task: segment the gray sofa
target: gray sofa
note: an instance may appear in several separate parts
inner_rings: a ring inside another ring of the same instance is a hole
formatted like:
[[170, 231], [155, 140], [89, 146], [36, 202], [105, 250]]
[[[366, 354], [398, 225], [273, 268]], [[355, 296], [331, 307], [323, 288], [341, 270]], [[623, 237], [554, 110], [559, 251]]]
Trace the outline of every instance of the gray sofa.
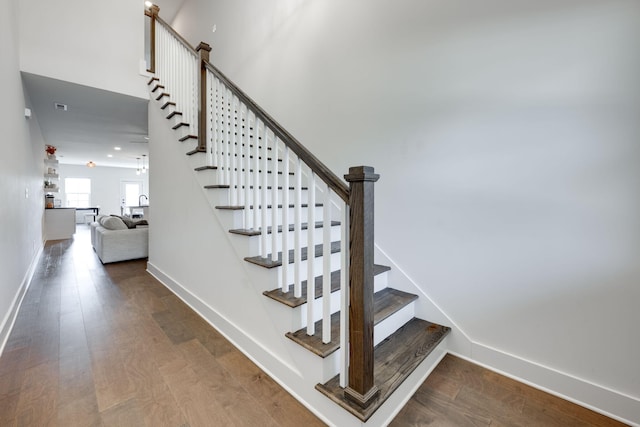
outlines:
[[148, 238], [149, 228], [145, 225], [138, 225], [134, 228], [128, 228], [120, 218], [116, 217], [101, 217], [95, 222], [91, 224], [91, 243], [96, 253], [103, 264], [121, 261], [144, 258], [148, 257]]

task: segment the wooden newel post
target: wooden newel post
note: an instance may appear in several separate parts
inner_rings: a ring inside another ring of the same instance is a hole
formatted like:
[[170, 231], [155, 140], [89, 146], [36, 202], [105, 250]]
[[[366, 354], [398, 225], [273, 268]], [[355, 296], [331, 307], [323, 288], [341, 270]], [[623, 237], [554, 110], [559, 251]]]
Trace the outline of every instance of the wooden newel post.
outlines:
[[209, 61], [211, 48], [209, 44], [202, 42], [196, 47], [196, 51], [199, 55], [199, 64], [200, 62], [198, 81], [199, 90], [198, 115], [198, 151], [205, 151], [206, 149], [207, 126], [206, 122], [207, 116], [207, 73], [205, 63]]
[[350, 167], [345, 179], [350, 183], [350, 263], [349, 272], [350, 294], [349, 321], [349, 379], [348, 386], [345, 390], [345, 397], [363, 408], [367, 407], [378, 397], [379, 391], [374, 382], [374, 279], [374, 183], [379, 179], [379, 175], [374, 173], [374, 168], [366, 166]]
[[150, 61], [149, 68], [146, 70], [151, 73], [155, 73], [156, 55], [156, 44], [155, 35], [156, 19], [158, 16], [160, 8], [156, 5], [152, 5], [147, 12], [145, 10], [145, 14], [150, 17], [150, 32], [149, 36], [150, 56]]

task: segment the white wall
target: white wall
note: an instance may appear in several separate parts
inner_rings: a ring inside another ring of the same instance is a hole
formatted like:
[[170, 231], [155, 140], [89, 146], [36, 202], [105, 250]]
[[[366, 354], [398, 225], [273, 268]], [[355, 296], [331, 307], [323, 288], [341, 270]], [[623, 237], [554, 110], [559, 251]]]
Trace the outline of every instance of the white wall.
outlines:
[[24, 118], [24, 109], [29, 103], [22, 85], [19, 71], [17, 17], [17, 0], [0, 0], [0, 90], [3, 94], [3, 101], [0, 105], [0, 128], [3, 132], [0, 141], [0, 190], [3, 200], [0, 205], [0, 269], [2, 276], [0, 283], [0, 353], [3, 348], [15, 315], [18, 303], [26, 288], [43, 244], [42, 227], [44, 207], [43, 174], [44, 144], [34, 115], [29, 121]]
[[[637, 166], [640, 155], [640, 3], [632, 0], [576, 0], [528, 2], [493, 0], [484, 2], [291, 0], [215, 1], [187, 0], [173, 24], [194, 45], [201, 40], [211, 43], [213, 62], [338, 174], [357, 164], [371, 165], [382, 175], [376, 189], [376, 242], [469, 336], [478, 350], [469, 356], [514, 375], [527, 376], [502, 360], [502, 356], [532, 367], [541, 365], [546, 372], [606, 391], [632, 405], [617, 410], [614, 402], [580, 396], [580, 392], [560, 385], [553, 390], [640, 424], [640, 340], [638, 336], [640, 289], [640, 170]], [[550, 387], [531, 371], [528, 381]]]
[[148, 97], [140, 74], [140, 60], [144, 59], [144, 1], [115, 0], [106, 2], [90, 2], [79, 0], [21, 0], [19, 18], [21, 42], [20, 47], [20, 65], [22, 71], [143, 98]]
[[149, 196], [149, 173], [146, 174], [136, 175], [136, 169], [99, 166], [90, 169], [86, 166], [59, 164], [60, 186], [60, 192], [55, 195], [61, 200], [62, 206], [66, 206], [64, 178], [87, 178], [91, 179], [91, 207], [99, 206], [101, 214], [113, 214], [120, 215], [121, 211], [121, 181], [138, 181], [142, 182], [143, 194]]

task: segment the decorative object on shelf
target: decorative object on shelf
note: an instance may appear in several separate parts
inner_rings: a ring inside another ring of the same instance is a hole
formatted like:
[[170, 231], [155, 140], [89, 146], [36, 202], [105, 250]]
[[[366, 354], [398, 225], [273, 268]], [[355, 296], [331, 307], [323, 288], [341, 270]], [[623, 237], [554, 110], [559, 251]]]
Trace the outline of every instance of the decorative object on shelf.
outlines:
[[45, 150], [47, 154], [47, 158], [53, 160], [55, 160], [55, 153], [57, 149], [55, 146], [50, 145], [46, 145]]
[[92, 168], [96, 166], [96, 163], [92, 162], [94, 161], [89, 161], [86, 165], [87, 167]]

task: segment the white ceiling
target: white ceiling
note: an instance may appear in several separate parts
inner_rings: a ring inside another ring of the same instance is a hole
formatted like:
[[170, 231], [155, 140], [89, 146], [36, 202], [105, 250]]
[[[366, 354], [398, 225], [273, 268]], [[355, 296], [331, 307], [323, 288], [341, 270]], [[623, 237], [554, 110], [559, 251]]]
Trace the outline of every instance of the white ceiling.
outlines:
[[[56, 155], [61, 164], [84, 165], [91, 160], [100, 166], [137, 168], [138, 159], [148, 154], [148, 142], [147, 100], [37, 75], [23, 72], [22, 76], [25, 87], [30, 99], [29, 105], [38, 121], [45, 143], [57, 147]], [[172, 21], [185, 0], [154, 0], [161, 10], [160, 15], [167, 23]], [[55, 110], [54, 103], [67, 104], [68, 111]], [[115, 147], [122, 148], [118, 152]]]
[[[82, 165], [92, 160], [99, 166], [126, 167], [137, 168], [137, 159], [148, 154], [148, 139], [147, 100], [27, 73], [22, 73], [23, 81], [31, 102], [30, 106], [38, 121], [45, 143], [57, 147], [56, 155], [60, 163]], [[68, 105], [68, 111], [60, 111], [55, 108], [54, 103], [60, 103]], [[121, 150], [116, 152], [115, 148], [120, 146]]]

